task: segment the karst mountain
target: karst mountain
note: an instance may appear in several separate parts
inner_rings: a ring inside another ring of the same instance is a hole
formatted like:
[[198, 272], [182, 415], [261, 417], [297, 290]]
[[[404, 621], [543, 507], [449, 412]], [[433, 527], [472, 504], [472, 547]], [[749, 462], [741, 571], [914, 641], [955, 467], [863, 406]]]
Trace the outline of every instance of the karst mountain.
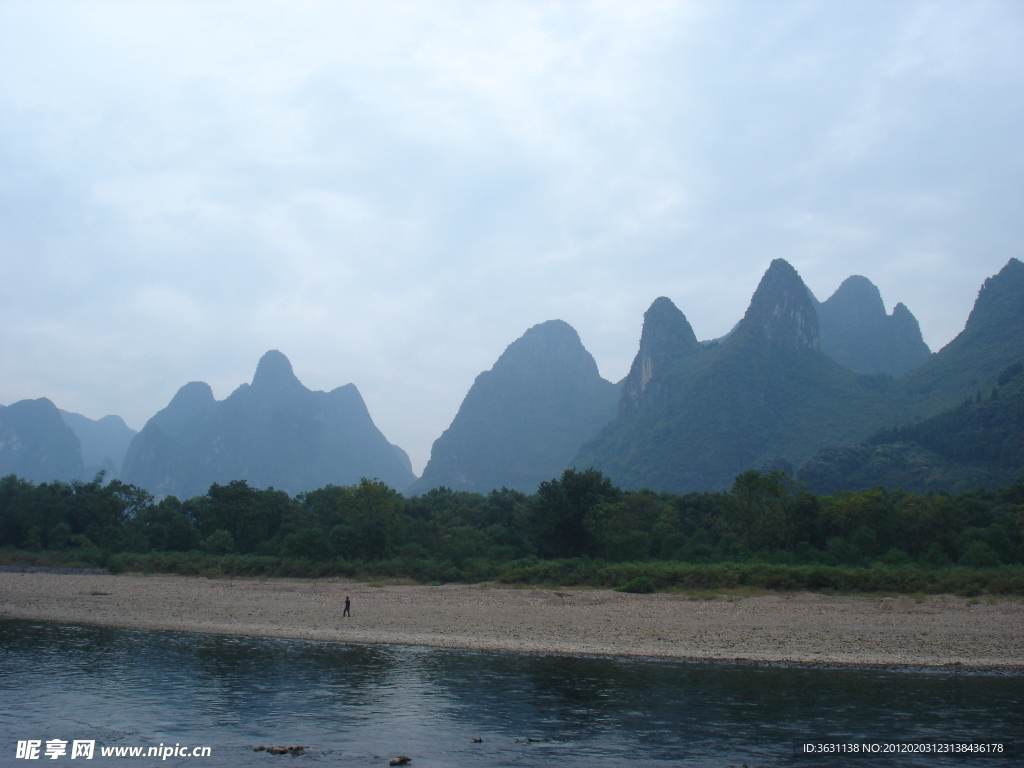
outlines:
[[243, 480], [258, 488], [272, 487], [296, 494], [329, 485], [355, 484], [363, 477], [380, 479], [395, 488], [405, 488], [415, 479], [405, 452], [388, 442], [376, 427], [356, 387], [351, 383], [328, 392], [308, 390], [296, 377], [287, 358], [277, 350], [267, 352], [259, 362], [251, 384], [243, 384], [223, 401], [217, 401], [207, 383], [191, 382], [182, 387], [167, 406], [148, 421], [129, 446], [122, 473], [124, 480], [142, 487], [159, 496], [187, 498], [205, 493], [212, 484]]
[[65, 422], [56, 406], [47, 397], [16, 402], [6, 407], [0, 405], [0, 477], [14, 475], [36, 483], [50, 482], [56, 480], [66, 482], [82, 479], [85, 473], [81, 445], [75, 433]]
[[699, 343], [684, 313], [667, 297], [656, 298], [645, 314], [637, 352], [627, 376], [616, 385], [604, 379], [573, 327], [557, 319], [531, 327], [475, 380], [448, 429], [435, 442], [422, 478], [415, 479], [407, 455], [381, 435], [353, 383], [328, 392], [311, 392], [296, 377], [286, 356], [275, 350], [262, 356], [252, 381], [218, 402], [205, 382], [189, 382], [136, 434], [116, 415], [95, 420], [60, 410], [45, 397], [0, 407], [0, 475], [14, 474], [35, 482], [89, 480], [100, 470], [163, 496], [193, 497], [234, 479], [296, 493], [375, 477], [410, 495], [439, 487], [484, 492], [504, 487], [530, 492], [568, 467], [600, 469], [621, 487], [687, 492], [725, 489], [743, 470], [782, 468], [821, 493], [880, 485], [917, 490], [951, 490], [1004, 484], [1023, 470], [1021, 427], [1024, 422], [1024, 264], [1015, 258], [984, 283], [962, 333], [933, 355], [924, 342], [916, 319], [902, 303], [887, 313], [879, 290], [865, 277], [852, 275], [826, 300], [819, 303], [790, 264], [778, 258], [768, 267], [741, 321], [722, 339]]
[[900, 303], [895, 306], [891, 314], [887, 314], [879, 289], [867, 278], [857, 275], [847, 278], [825, 302], [813, 301], [818, 315], [821, 350], [849, 369], [859, 373], [901, 376], [926, 361], [931, 353], [922, 336], [918, 322], [905, 305]]
[[736, 475], [749, 468], [800, 462], [827, 446], [849, 444], [862, 440], [880, 427], [901, 420], [902, 403], [890, 378], [858, 374], [823, 352], [817, 304], [796, 271], [785, 261], [777, 258], [765, 273], [741, 322], [721, 342], [696, 345], [693, 332], [682, 313], [663, 297], [657, 300], [645, 316], [640, 349], [625, 383], [618, 417], [580, 450], [573, 463], [578, 467], [594, 466], [625, 487], [676, 491], [715, 490], [728, 487]]
[[619, 387], [601, 378], [595, 361], [583, 345], [576, 331], [562, 320], [553, 320], [532, 327], [505, 350], [490, 370], [481, 373], [470, 388], [449, 428], [436, 440], [422, 477], [409, 489], [409, 493], [421, 493], [436, 487], [484, 492], [503, 487], [533, 492], [541, 481], [556, 477], [569, 465], [579, 446], [615, 415]]
[[904, 419], [875, 434], [862, 444], [833, 448], [808, 459], [798, 468], [797, 479], [821, 493], [881, 486], [919, 492], [943, 490], [957, 492], [980, 487], [996, 488], [1024, 475], [1024, 264], [1012, 258], [998, 274], [985, 280], [963, 331], [942, 349], [898, 381], [906, 404]]

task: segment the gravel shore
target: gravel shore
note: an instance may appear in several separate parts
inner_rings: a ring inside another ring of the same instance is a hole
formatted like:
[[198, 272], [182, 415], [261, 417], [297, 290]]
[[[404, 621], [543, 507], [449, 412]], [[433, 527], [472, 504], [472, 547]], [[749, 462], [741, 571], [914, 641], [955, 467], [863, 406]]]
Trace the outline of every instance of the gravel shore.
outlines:
[[[360, 643], [392, 643], [502, 651], [838, 664], [957, 666], [1024, 671], [1024, 603], [1019, 599], [973, 600], [952, 596], [930, 596], [925, 599], [830, 596], [807, 593], [773, 593], [757, 596], [721, 595], [712, 599], [693, 599], [683, 594], [638, 595], [591, 589], [523, 589], [460, 585], [429, 586], [405, 585], [376, 586], [338, 579], [222, 579], [160, 575], [69, 575], [45, 573], [0, 573], [0, 617], [145, 629], [293, 638]], [[352, 596], [352, 617], [341, 617], [345, 597]]]

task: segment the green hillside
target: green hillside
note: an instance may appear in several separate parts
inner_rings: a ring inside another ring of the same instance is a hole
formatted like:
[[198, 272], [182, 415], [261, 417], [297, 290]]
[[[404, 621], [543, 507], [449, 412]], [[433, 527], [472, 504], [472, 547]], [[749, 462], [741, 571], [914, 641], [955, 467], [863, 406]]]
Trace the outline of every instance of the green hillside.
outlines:
[[626, 488], [648, 487], [680, 493], [727, 488], [739, 472], [783, 460], [794, 464], [829, 446], [861, 441], [882, 426], [900, 420], [903, 405], [896, 384], [889, 378], [854, 374], [816, 350], [782, 350], [766, 359], [751, 353], [751, 341], [738, 338], [702, 352], [668, 374], [662, 386], [674, 392], [633, 415], [623, 416], [604, 429], [596, 440], [583, 447], [575, 462], [577, 467], [595, 466]]
[[889, 377], [854, 374], [820, 351], [816, 313], [804, 284], [790, 264], [776, 259], [764, 277], [741, 324], [725, 340], [678, 359], [647, 384], [656, 394], [645, 398], [638, 409], [624, 411], [577, 455], [576, 467], [595, 466], [627, 488], [648, 487], [676, 492], [725, 489], [742, 470], [781, 460], [795, 464], [829, 446], [859, 442], [884, 425], [900, 421], [904, 415], [900, 389]]
[[974, 396], [980, 388], [991, 388], [1000, 371], [1020, 358], [1024, 350], [1024, 262], [1011, 258], [999, 273], [985, 281], [963, 331], [941, 350], [900, 380], [908, 396], [908, 415], [913, 419], [925, 418]]
[[[750, 468], [797, 466], [828, 451], [829, 461], [871, 466], [874, 460], [890, 468], [875, 473], [889, 482], [957, 458], [918, 442], [907, 448], [861, 448], [843, 453], [840, 448], [859, 445], [881, 429], [917, 423], [975, 395], [980, 387], [992, 387], [1001, 369], [1019, 359], [1024, 346], [1024, 265], [1015, 259], [984, 285], [963, 334], [903, 378], [855, 373], [823, 353], [815, 305], [798, 274], [785, 261], [775, 260], [765, 274], [740, 325], [723, 341], [665, 359], [650, 371], [643, 396], [621, 404], [619, 416], [577, 453], [575, 467], [597, 467], [625, 487], [682, 492], [725, 489], [736, 475]], [[989, 486], [1003, 476], [1004, 466], [991, 476], [978, 467], [955, 471]]]
[[826, 493], [875, 487], [899, 488], [912, 492], [943, 491], [958, 492], [981, 487], [991, 489], [1006, 485], [1024, 473], [1024, 366], [1019, 362], [1005, 368], [996, 379], [996, 384], [984, 394], [980, 391], [957, 406], [920, 422], [899, 428], [880, 431], [862, 445], [830, 450], [809, 460], [798, 470], [798, 479], [816, 493]]

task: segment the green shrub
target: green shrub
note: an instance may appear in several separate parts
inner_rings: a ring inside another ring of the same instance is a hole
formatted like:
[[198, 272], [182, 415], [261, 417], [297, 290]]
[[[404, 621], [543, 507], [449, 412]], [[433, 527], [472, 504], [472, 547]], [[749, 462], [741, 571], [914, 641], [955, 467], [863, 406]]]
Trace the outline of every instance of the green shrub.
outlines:
[[222, 555], [234, 550], [235, 546], [233, 538], [229, 532], [223, 529], [218, 529], [203, 541], [202, 546], [203, 551], [212, 555]]
[[630, 593], [647, 594], [655, 592], [656, 588], [651, 579], [645, 576], [641, 576], [633, 579], [621, 586], [617, 588], [617, 591]]

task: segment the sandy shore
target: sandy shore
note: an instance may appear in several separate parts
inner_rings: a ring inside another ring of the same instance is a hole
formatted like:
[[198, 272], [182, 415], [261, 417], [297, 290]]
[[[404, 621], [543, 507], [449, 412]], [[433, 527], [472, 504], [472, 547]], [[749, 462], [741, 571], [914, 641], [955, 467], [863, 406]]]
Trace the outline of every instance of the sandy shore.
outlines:
[[[513, 589], [482, 586], [375, 586], [342, 580], [213, 580], [197, 577], [121, 575], [75, 575], [0, 573], [0, 617], [133, 628], [366, 643], [395, 643], [488, 650], [836, 664], [963, 666], [1024, 671], [1024, 604], [1021, 600], [971, 601], [952, 596], [931, 596], [919, 603], [909, 598], [834, 597], [807, 593], [701, 599], [672, 594], [636, 595], [589, 589]], [[345, 595], [352, 596], [352, 618], [341, 618]]]

